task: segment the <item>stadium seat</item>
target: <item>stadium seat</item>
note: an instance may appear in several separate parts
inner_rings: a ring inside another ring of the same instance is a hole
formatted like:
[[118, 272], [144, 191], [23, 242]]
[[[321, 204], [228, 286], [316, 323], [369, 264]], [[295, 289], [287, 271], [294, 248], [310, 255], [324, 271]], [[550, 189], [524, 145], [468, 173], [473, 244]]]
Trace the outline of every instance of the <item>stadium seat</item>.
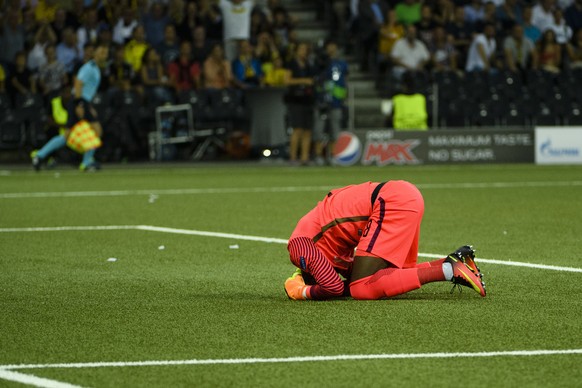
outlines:
[[509, 126], [523, 126], [527, 125], [529, 121], [528, 122], [526, 111], [522, 101], [518, 100], [516, 101], [511, 101], [508, 103], [500, 104], [500, 120], [502, 125]]
[[446, 127], [460, 127], [469, 125], [467, 107], [467, 102], [460, 99], [453, 99], [447, 103], [439, 105], [439, 119], [441, 126]]
[[243, 102], [243, 95], [241, 91], [236, 89], [222, 89], [218, 90], [209, 90], [208, 92], [211, 111], [210, 112], [210, 117], [213, 121], [222, 122], [230, 122], [234, 120], [239, 120], [244, 118], [245, 114], [245, 108]]
[[3, 114], [7, 111], [11, 109], [12, 109], [12, 105], [10, 99], [7, 94], [3, 93], [0, 93], [0, 113]]
[[492, 127], [498, 125], [498, 121], [497, 102], [493, 100], [489, 99], [478, 102], [472, 105], [472, 113], [469, 118], [471, 126], [484, 127]]
[[563, 113], [563, 125], [582, 125], [582, 107], [579, 102], [575, 101], [571, 101], [565, 109]]
[[112, 108], [108, 97], [106, 93], [99, 92], [95, 96], [92, 103], [97, 113], [98, 120], [103, 124], [108, 122], [111, 118], [112, 112]]
[[203, 127], [204, 125], [209, 119], [211, 115], [211, 109], [208, 94], [205, 90], [186, 90], [188, 91], [183, 91], [178, 94], [178, 104], [191, 104], [194, 120], [194, 127]]
[[560, 125], [560, 119], [559, 115], [555, 112], [554, 108], [555, 106], [548, 103], [544, 101], [539, 101], [532, 113], [531, 117], [532, 121], [532, 125], [538, 125], [547, 126]]
[[26, 129], [25, 122], [18, 119], [15, 115], [7, 111], [0, 122], [0, 149], [17, 149], [23, 146], [26, 140]]

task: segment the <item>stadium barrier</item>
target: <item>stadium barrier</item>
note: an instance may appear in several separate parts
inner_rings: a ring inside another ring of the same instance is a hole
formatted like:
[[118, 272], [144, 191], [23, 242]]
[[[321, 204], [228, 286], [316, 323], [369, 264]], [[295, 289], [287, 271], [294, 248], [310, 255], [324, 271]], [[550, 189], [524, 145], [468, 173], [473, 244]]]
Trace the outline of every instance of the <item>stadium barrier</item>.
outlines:
[[480, 129], [457, 129], [430, 131], [359, 130], [352, 132], [342, 132], [336, 146], [335, 159], [336, 163], [342, 165], [352, 165], [356, 164], [381, 166], [391, 165], [450, 164], [485, 163], [534, 163], [534, 129], [519, 129], [482, 128]]

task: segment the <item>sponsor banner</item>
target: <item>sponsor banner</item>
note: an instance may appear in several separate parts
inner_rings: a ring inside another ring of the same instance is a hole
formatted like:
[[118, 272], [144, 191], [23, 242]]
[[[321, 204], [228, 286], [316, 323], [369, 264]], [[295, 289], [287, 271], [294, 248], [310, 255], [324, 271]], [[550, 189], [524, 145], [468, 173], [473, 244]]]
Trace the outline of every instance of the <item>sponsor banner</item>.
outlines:
[[536, 164], [582, 164], [582, 127], [535, 127], [535, 160]]
[[486, 163], [532, 163], [534, 159], [534, 134], [533, 130], [471, 129], [469, 130], [451, 130], [421, 131], [415, 132], [407, 131], [379, 130], [347, 132], [341, 133], [334, 151], [334, 161], [340, 165], [352, 165], [358, 163], [365, 165], [404, 165], [437, 164]]

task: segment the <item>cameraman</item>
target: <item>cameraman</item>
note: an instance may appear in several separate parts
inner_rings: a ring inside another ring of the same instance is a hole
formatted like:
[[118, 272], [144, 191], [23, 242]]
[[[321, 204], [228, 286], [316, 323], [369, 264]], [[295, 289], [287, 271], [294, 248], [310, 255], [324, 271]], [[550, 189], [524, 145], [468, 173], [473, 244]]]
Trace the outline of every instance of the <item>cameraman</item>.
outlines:
[[[325, 45], [325, 50], [321, 70], [317, 79], [317, 105], [314, 114], [313, 136], [315, 143], [315, 165], [326, 165], [325, 152], [324, 152], [327, 147], [327, 159], [331, 160], [335, 143], [341, 129], [342, 120], [345, 100], [347, 96], [347, 86], [348, 66], [346, 61], [338, 57], [338, 45], [334, 40], [328, 40]], [[326, 145], [324, 133], [327, 121], [329, 124], [330, 131], [328, 140]]]

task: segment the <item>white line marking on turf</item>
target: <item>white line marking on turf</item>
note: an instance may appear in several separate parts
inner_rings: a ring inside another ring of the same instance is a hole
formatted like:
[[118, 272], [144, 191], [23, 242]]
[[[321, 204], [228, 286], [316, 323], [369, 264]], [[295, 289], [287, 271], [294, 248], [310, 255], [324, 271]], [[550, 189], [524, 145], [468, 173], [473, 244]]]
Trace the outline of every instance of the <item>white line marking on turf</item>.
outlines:
[[494, 357], [544, 356], [582, 354], [582, 349], [566, 349], [562, 350], [527, 350], [482, 352], [424, 353], [380, 354], [366, 354], [344, 355], [292, 357], [278, 358], [250, 358], [228, 359], [202, 359], [180, 360], [141, 361], [119, 362], [99, 362], [77, 363], [45, 364], [28, 364], [0, 365], [0, 370], [21, 369], [73, 368], [131, 367], [150, 366], [200, 365], [235, 364], [283, 363], [306, 362], [343, 361], [393, 359], [463, 358]]
[[31, 375], [24, 374], [17, 372], [7, 370], [4, 368], [0, 367], [0, 380], [6, 380], [24, 384], [44, 388], [80, 388], [80, 386], [70, 384]]
[[272, 243], [287, 244], [288, 240], [286, 239], [272, 238], [256, 236], [242, 235], [238, 234], [222, 233], [204, 231], [169, 228], [163, 227], [159, 227], [143, 225], [139, 225], [135, 229], [167, 233], [177, 234], [194, 235], [210, 237], [229, 238], [238, 240], [259, 241], [259, 242]]
[[[0, 193], [0, 199], [44, 198], [65, 197], [94, 197], [150, 195], [150, 194], [161, 195], [181, 195], [257, 193], [301, 192], [327, 191], [337, 186], [331, 185], [326, 186], [299, 186], [277, 187], [252, 187], [246, 188], [242, 187], [234, 188], [201, 188], [179, 189], [158, 189], [136, 190], [92, 191], [50, 192], [36, 192]], [[449, 189], [452, 187], [468, 189], [499, 188], [540, 187], [557, 187], [582, 186], [582, 181], [541, 181], [537, 182], [502, 182], [450, 183], [428, 184], [415, 184], [420, 189]]]
[[[287, 244], [288, 240], [284, 239], [256, 236], [214, 232], [197, 230], [182, 229], [144, 225], [112, 225], [108, 226], [73, 226], [51, 227], [10, 228], [0, 228], [0, 233], [35, 232], [76, 231], [113, 230], [137, 230], [186, 235], [191, 235], [222, 238], [280, 244]], [[478, 261], [484, 263], [524, 267], [557, 271], [582, 273], [582, 268], [567, 267], [511, 261], [496, 260], [477, 258]], [[446, 256], [442, 254], [418, 253], [418, 257], [434, 258], [438, 259]]]

